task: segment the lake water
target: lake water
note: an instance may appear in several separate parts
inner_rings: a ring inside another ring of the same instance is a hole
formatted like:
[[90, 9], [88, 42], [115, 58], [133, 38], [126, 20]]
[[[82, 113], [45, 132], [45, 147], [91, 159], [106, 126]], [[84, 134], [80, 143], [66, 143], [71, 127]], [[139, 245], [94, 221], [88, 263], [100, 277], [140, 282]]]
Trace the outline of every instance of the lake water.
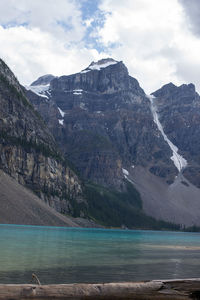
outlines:
[[166, 279], [200, 277], [200, 233], [167, 232], [132, 230], [113, 230], [47, 227], [31, 226], [0, 225], [0, 283], [30, 283], [32, 279], [32, 273], [35, 273], [43, 284], [47, 283], [100, 282], [136, 281], [154, 279]]

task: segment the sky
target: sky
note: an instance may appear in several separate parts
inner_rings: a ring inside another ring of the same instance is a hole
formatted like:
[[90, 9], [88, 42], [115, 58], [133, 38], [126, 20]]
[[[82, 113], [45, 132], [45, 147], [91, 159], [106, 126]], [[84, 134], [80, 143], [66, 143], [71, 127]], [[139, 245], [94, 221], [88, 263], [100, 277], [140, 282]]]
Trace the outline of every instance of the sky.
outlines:
[[119, 61], [123, 61], [129, 70], [129, 74], [137, 79], [147, 94], [159, 89], [162, 85], [172, 82], [177, 85], [194, 83], [198, 92], [200, 92], [200, 0], [55, 0], [0, 0], [0, 56], [9, 66], [22, 84], [27, 85], [44, 74], [52, 74], [57, 76], [73, 74], [87, 67], [91, 62], [104, 58], [111, 57]]

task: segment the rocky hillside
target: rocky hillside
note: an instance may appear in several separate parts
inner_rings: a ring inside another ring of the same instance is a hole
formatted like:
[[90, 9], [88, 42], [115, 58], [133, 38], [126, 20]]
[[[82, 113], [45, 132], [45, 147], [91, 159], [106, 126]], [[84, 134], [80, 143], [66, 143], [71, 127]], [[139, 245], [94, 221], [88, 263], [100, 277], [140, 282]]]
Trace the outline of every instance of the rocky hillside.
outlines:
[[7, 224], [18, 224], [35, 225], [58, 226], [63, 226], [78, 227], [78, 220], [69, 216], [65, 216], [57, 212], [43, 201], [35, 195], [28, 189], [21, 185], [14, 179], [1, 170], [0, 171], [0, 223]]
[[73, 214], [76, 206], [83, 202], [82, 191], [80, 181], [73, 171], [69, 168], [58, 150], [54, 139], [39, 114], [35, 110], [25, 95], [23, 89], [13, 74], [3, 61], [0, 59], [0, 151], [0, 169], [7, 173], [19, 183], [30, 189], [48, 204], [60, 212]]

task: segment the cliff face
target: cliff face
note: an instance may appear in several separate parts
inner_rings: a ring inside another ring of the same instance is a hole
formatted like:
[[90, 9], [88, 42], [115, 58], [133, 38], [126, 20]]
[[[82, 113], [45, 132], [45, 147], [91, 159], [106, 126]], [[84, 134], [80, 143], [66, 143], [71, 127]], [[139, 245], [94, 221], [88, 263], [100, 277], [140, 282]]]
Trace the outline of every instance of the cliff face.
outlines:
[[200, 97], [196, 91], [194, 84], [184, 84], [178, 87], [171, 83], [164, 86], [159, 90], [153, 93], [156, 102], [159, 115], [164, 128], [165, 132], [171, 140], [178, 148], [180, 153], [187, 161], [187, 166], [183, 169], [183, 173], [186, 178], [192, 183], [198, 187], [200, 187], [200, 143], [199, 139], [200, 133]]
[[[127, 69], [123, 63], [110, 59], [105, 59], [95, 63], [93, 62], [89, 67], [79, 73], [68, 76], [63, 76], [51, 79], [47, 88], [47, 85], [40, 87], [39, 93], [27, 92], [29, 98], [33, 104], [43, 116], [61, 149], [67, 158], [73, 163], [75, 167], [84, 179], [88, 179], [100, 184], [113, 187], [123, 191], [125, 174], [123, 169], [131, 170], [136, 165], [140, 165], [145, 167], [155, 174], [162, 177], [168, 182], [172, 182], [177, 172], [170, 158], [171, 151], [158, 130], [153, 120], [149, 100], [139, 85], [138, 81], [130, 76]], [[33, 92], [35, 90], [30, 87]]]
[[46, 202], [60, 212], [69, 213], [73, 213], [73, 206], [82, 201], [82, 191], [80, 183], [77, 177], [64, 162], [63, 158], [56, 147], [55, 141], [39, 114], [35, 110], [26, 97], [23, 89], [13, 74], [1, 59], [0, 62], [0, 151], [0, 168], [19, 182], [32, 190]]

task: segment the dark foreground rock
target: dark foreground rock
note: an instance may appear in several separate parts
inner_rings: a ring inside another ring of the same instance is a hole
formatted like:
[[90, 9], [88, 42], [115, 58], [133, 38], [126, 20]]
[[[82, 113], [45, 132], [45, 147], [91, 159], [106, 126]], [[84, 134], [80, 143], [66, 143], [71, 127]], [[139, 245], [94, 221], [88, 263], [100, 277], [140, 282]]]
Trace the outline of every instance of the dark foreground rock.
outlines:
[[166, 280], [162, 281], [160, 280], [145, 282], [131, 282], [117, 283], [95, 284], [73, 284], [51, 285], [0, 285], [0, 299], [16, 299], [31, 299], [35, 300], [50, 299], [58, 299], [91, 300], [104, 299], [108, 300], [112, 299], [116, 299], [153, 300], [168, 300], [166, 299], [175, 300], [200, 299], [200, 279], [186, 279], [182, 280]]

